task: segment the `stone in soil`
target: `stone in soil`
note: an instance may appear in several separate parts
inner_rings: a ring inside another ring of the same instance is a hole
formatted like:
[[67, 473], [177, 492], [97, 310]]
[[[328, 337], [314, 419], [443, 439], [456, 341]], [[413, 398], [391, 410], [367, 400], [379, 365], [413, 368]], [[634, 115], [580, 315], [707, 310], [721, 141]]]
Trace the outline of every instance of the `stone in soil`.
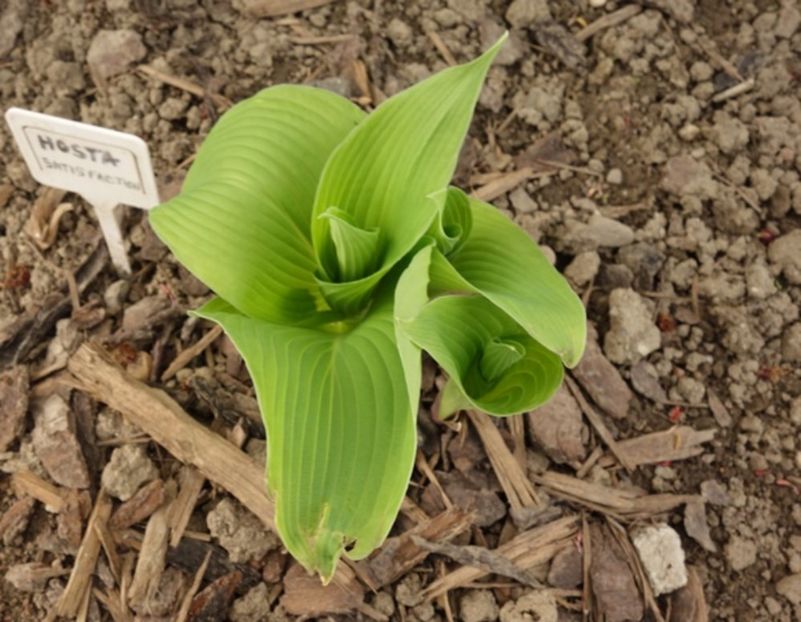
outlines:
[[782, 357], [786, 362], [793, 363], [801, 362], [801, 322], [797, 322], [789, 327], [782, 336]]
[[735, 534], [724, 547], [724, 553], [730, 567], [736, 571], [741, 571], [747, 568], [756, 562], [757, 554], [757, 548], [754, 542]]
[[101, 479], [103, 486], [110, 495], [122, 501], [127, 501], [137, 492], [142, 485], [157, 478], [159, 474], [157, 467], [147, 455], [144, 445], [125, 444], [113, 450], [109, 461], [103, 470]]
[[777, 582], [776, 587], [777, 593], [789, 600], [789, 601], [795, 605], [801, 604], [801, 574], [793, 574], [786, 576]]
[[24, 430], [25, 417], [28, 409], [28, 392], [29, 374], [26, 366], [18, 366], [0, 374], [0, 452], [6, 451], [10, 446]]
[[51, 479], [58, 484], [71, 488], [88, 488], [90, 484], [90, 475], [83, 452], [76, 434], [76, 422], [68, 404], [61, 396], [55, 394], [34, 408], [35, 426], [32, 435], [33, 446], [37, 456]]
[[532, 591], [513, 601], [507, 602], [500, 611], [500, 622], [527, 622], [534, 620], [541, 622], [558, 622], [558, 611], [555, 599], [552, 592], [541, 590], [539, 591]]
[[468, 590], [461, 598], [459, 602], [460, 619], [464, 622], [493, 622], [498, 619], [499, 609], [495, 597], [491, 591], [487, 590]]
[[563, 384], [549, 402], [528, 414], [529, 430], [533, 441], [553, 460], [558, 463], [583, 461], [586, 456], [586, 449], [582, 441], [589, 435], [583, 423], [581, 410], [567, 387]]
[[672, 592], [683, 586], [687, 583], [687, 573], [685, 565], [685, 556], [680, 537], [676, 531], [666, 524], [662, 523], [657, 525], [645, 527], [636, 531], [632, 537], [632, 541], [638, 553], [651, 585], [656, 596]]
[[260, 622], [269, 619], [270, 607], [269, 589], [265, 583], [259, 582], [256, 586], [252, 588], [243, 596], [235, 600], [232, 605], [229, 614], [229, 619], [233, 622]]
[[548, 574], [547, 579], [548, 583], [554, 587], [562, 589], [574, 589], [582, 583], [583, 579], [583, 555], [576, 547], [572, 546], [562, 549], [553, 559]]
[[599, 345], [597, 332], [592, 324], [588, 324], [587, 331], [587, 343], [583, 358], [573, 371], [573, 375], [601, 409], [611, 416], [617, 419], [622, 419], [626, 417], [633, 394], [617, 369], [603, 354]]
[[621, 364], [630, 364], [635, 363], [660, 347], [661, 343], [661, 335], [659, 330], [652, 319], [652, 312], [646, 300], [633, 290], [620, 288], [612, 291], [609, 298], [610, 329], [605, 336], [604, 345], [604, 351], [611, 362]]
[[548, 21], [551, 19], [551, 14], [549, 9], [547, 0], [514, 0], [509, 7], [506, 13], [506, 18], [513, 28], [524, 28], [537, 23]]
[[644, 610], [638, 589], [624, 554], [612, 536], [606, 534], [600, 527], [591, 526], [591, 542], [592, 552], [590, 573], [592, 589], [600, 612], [608, 622], [625, 622], [642, 619]]
[[91, 74], [102, 82], [114, 76], [125, 72], [135, 63], [143, 59], [148, 54], [139, 34], [130, 30], [100, 30], [93, 39], [86, 54]]
[[797, 285], [801, 284], [801, 228], [779, 237], [772, 242], [768, 248], [768, 256], [771, 262], [779, 268], [790, 283]]
[[267, 530], [263, 523], [254, 515], [236, 502], [227, 498], [220, 501], [214, 509], [207, 514], [206, 522], [211, 534], [229, 554], [230, 560], [237, 563], [261, 559], [270, 551], [280, 546], [280, 542], [275, 534]]
[[597, 252], [593, 251], [586, 251], [577, 255], [569, 265], [565, 268], [564, 275], [571, 283], [578, 287], [582, 287], [587, 285], [594, 279], [597, 274], [601, 264], [601, 259]]

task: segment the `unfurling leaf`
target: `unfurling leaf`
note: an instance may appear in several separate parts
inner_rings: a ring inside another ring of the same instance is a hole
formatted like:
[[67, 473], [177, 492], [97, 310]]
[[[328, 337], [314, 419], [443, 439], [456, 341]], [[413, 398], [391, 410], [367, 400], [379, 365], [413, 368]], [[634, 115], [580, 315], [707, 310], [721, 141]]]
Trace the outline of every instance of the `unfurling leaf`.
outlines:
[[524, 232], [494, 209], [448, 186], [483, 80], [502, 40], [474, 61], [445, 70], [393, 97], [368, 115], [341, 97], [325, 91], [296, 86], [272, 87], [235, 106], [220, 119], [201, 147], [180, 195], [150, 212], [152, 226], [181, 262], [219, 296], [195, 313], [221, 325], [242, 354], [255, 385], [268, 439], [267, 484], [275, 502], [277, 530], [291, 555], [329, 580], [342, 553], [361, 559], [378, 546], [390, 530], [408, 484], [416, 450], [415, 434], [421, 375], [421, 349], [427, 350], [451, 377], [442, 394], [442, 415], [473, 407], [501, 416], [530, 409], [546, 401], [560, 384], [564, 364], [576, 364], [583, 348], [584, 314], [581, 303]]

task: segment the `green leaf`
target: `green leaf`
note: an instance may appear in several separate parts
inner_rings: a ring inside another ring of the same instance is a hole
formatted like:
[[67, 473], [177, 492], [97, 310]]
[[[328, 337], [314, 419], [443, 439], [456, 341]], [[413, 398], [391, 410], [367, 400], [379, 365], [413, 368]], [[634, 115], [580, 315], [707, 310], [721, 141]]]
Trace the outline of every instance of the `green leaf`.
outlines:
[[315, 199], [312, 237], [315, 250], [321, 268], [320, 281], [335, 283], [338, 269], [330, 220], [317, 218], [332, 206], [348, 214], [350, 224], [363, 230], [380, 230], [383, 239], [378, 268], [371, 274], [354, 281], [339, 281], [335, 299], [328, 299], [333, 306], [348, 305], [344, 312], [351, 312], [363, 302], [385, 274], [413, 249], [442, 209], [445, 201], [445, 191], [455, 169], [460, 148], [470, 123], [472, 112], [488, 68], [503, 42], [505, 37], [473, 62], [447, 69], [392, 97], [382, 104], [339, 145], [325, 167]]
[[319, 289], [314, 277], [317, 265], [310, 238], [311, 218], [315, 189], [324, 166], [331, 152], [365, 116], [355, 105], [328, 91], [300, 86], [280, 86], [268, 88], [237, 105], [224, 114], [201, 146], [179, 195], [149, 212], [150, 224], [180, 262], [219, 295], [248, 316], [275, 322], [300, 323], [313, 318], [321, 307]]
[[330, 220], [330, 229], [336, 255], [337, 265], [337, 277], [346, 281], [356, 280], [373, 271], [379, 257], [379, 248], [380, 238], [378, 230], [365, 230], [353, 225], [346, 213], [335, 207], [331, 207], [319, 217]]
[[465, 401], [473, 407], [494, 415], [509, 415], [531, 410], [546, 402], [558, 388], [563, 378], [563, 367], [559, 357], [532, 338], [525, 329], [487, 299], [478, 295], [466, 296], [442, 296], [428, 302], [412, 320], [399, 320], [399, 324], [413, 343], [430, 354], [449, 375], [449, 383], [456, 386], [446, 386], [440, 407], [440, 417], [447, 417], [457, 409], [464, 408]]
[[452, 187], [447, 190], [446, 200], [443, 208], [429, 231], [429, 235], [435, 239], [439, 250], [446, 255], [457, 250], [469, 236], [472, 228], [472, 215], [469, 200], [462, 190]]
[[355, 560], [366, 556], [384, 540], [394, 521], [410, 479], [416, 448], [416, 415], [419, 396], [420, 371], [419, 350], [403, 360], [397, 349], [391, 288], [382, 288], [367, 317], [350, 330], [339, 333], [318, 329], [285, 326], [248, 318], [220, 299], [215, 299], [195, 313], [221, 324], [242, 355], [254, 382], [268, 437], [268, 485], [276, 503], [276, 526], [289, 552], [308, 569], [317, 571], [327, 580], [332, 577], [343, 550]]
[[432, 265], [432, 281], [439, 289], [469, 293], [478, 292], [509, 315], [535, 340], [549, 350], [558, 354], [567, 366], [572, 367], [581, 359], [586, 339], [586, 319], [584, 305], [559, 272], [553, 267], [526, 233], [493, 206], [471, 198], [472, 226], [470, 234], [463, 244], [445, 258], [435, 256]]

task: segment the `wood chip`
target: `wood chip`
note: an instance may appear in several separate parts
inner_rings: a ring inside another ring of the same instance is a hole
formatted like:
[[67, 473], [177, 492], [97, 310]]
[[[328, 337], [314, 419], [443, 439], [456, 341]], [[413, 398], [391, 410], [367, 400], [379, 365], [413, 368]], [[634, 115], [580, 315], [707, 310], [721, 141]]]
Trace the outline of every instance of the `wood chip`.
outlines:
[[436, 31], [428, 31], [428, 35], [434, 46], [448, 65], [451, 66], [455, 66], [457, 62], [450, 50], [440, 36]]
[[718, 425], [725, 428], [732, 426], [733, 420], [728, 410], [725, 405], [715, 392], [711, 388], [707, 387], [707, 395], [709, 407]]
[[412, 541], [421, 548], [427, 551], [448, 557], [458, 563], [483, 570], [488, 573], [501, 575], [515, 580], [524, 585], [531, 587], [544, 587], [541, 583], [524, 570], [516, 566], [511, 560], [499, 553], [483, 547], [467, 545], [455, 545], [444, 542], [432, 542], [418, 536], [412, 535]]
[[221, 621], [225, 620], [230, 603], [243, 578], [242, 573], [237, 570], [214, 581], [193, 598], [186, 619], [200, 621]]
[[172, 509], [170, 517], [170, 528], [171, 532], [170, 543], [172, 547], [176, 547], [183, 536], [206, 480], [198, 470], [190, 466], [183, 466], [178, 476], [179, 489], [178, 494], [172, 505]]
[[165, 495], [167, 503], [162, 504], [150, 517], [147, 526], [128, 595], [129, 602], [134, 610], [146, 612], [149, 608], [149, 603], [157, 593], [166, 562], [166, 555], [169, 538], [169, 520], [170, 504], [176, 493], [176, 485], [171, 479], [165, 486]]
[[243, 0], [242, 4], [245, 12], [254, 17], [260, 18], [265, 17], [272, 17], [294, 13], [307, 10], [328, 4], [335, 0]]
[[668, 622], [709, 622], [709, 612], [705, 598], [703, 585], [694, 566], [687, 566], [688, 581], [686, 585], [670, 595], [670, 614], [668, 618]]
[[64, 508], [67, 497], [67, 490], [58, 487], [42, 479], [42, 478], [30, 471], [20, 471], [12, 475], [11, 480], [11, 484], [17, 496], [22, 496], [27, 495], [41, 502], [47, 510], [54, 513], [58, 513]]
[[211, 558], [212, 552], [210, 549], [194, 576], [193, 581], [183, 600], [175, 619], [175, 622], [186, 622], [193, 600], [200, 587]]
[[630, 567], [627, 562], [625, 553], [609, 530], [600, 525], [590, 525], [592, 561], [590, 571], [590, 583], [599, 615], [592, 619], [633, 620], [641, 620], [644, 613], [643, 604]]
[[469, 529], [472, 523], [472, 516], [464, 511], [454, 508], [449, 509], [401, 534], [387, 539], [381, 547], [368, 561], [357, 564], [369, 578], [372, 586], [377, 589], [394, 582], [425, 559], [429, 552], [415, 543], [413, 537], [418, 536], [430, 541], [446, 542]]
[[[708, 430], [698, 431], [688, 426], [677, 426], [669, 429], [617, 442], [618, 448], [623, 451], [626, 457], [631, 463], [635, 467], [647, 464], [655, 464], [691, 458], [700, 455], [703, 451], [702, 444], [711, 441], [715, 435], [715, 430]], [[600, 459], [601, 466], [608, 467], [615, 461], [610, 457]]]
[[475, 198], [489, 202], [507, 193], [534, 176], [534, 171], [529, 167], [524, 167], [504, 174], [475, 190], [472, 194]]
[[554, 496], [601, 513], [623, 520], [632, 520], [646, 519], [671, 510], [683, 504], [698, 500], [699, 495], [685, 495], [663, 494], [647, 495], [640, 492], [622, 490], [583, 480], [565, 474], [549, 471], [541, 475], [533, 475], [532, 478]]
[[0, 452], [5, 452], [24, 430], [29, 401], [29, 374], [27, 366], [19, 365], [0, 373]]
[[63, 214], [74, 209], [70, 203], [61, 203], [67, 191], [56, 188], [45, 188], [43, 192], [38, 196], [34, 202], [28, 219], [23, 226], [23, 230], [40, 250], [45, 250], [53, 244], [58, 230], [58, 222]]
[[[494, 552], [503, 556], [520, 568], [526, 570], [540, 564], [546, 563], [565, 547], [572, 545], [572, 539], [576, 536], [578, 529], [578, 516], [571, 516], [562, 518], [542, 526], [523, 532], [508, 542], [496, 548]], [[431, 600], [453, 589], [464, 586], [485, 576], [486, 572], [478, 568], [463, 566], [434, 581], [421, 592], [421, 598], [426, 601]]]
[[274, 507], [266, 494], [262, 467], [243, 452], [224, 439], [196, 421], [165, 393], [133, 379], [115, 364], [98, 344], [83, 344], [70, 360], [68, 368], [87, 393], [121, 413], [131, 422], [139, 427], [183, 463], [193, 465], [207, 478], [231, 493], [269, 528], [274, 531]]
[[161, 377], [162, 382], [165, 382], [186, 366], [196, 357], [200, 354], [223, 333], [221, 326], [217, 325], [211, 329], [199, 340], [179, 353], [173, 361], [163, 373]]
[[27, 529], [28, 523], [35, 506], [36, 501], [30, 497], [24, 497], [14, 502], [5, 512], [0, 519], [0, 540], [2, 540], [4, 545], [8, 546]]
[[146, 76], [151, 77], [164, 83], [192, 94], [202, 99], [208, 98], [221, 109], [229, 108], [234, 104], [231, 100], [219, 94], [209, 92], [201, 86], [187, 79], [167, 74], [149, 65], [140, 65], [137, 69], [138, 72]]
[[498, 479], [510, 503], [512, 517], [517, 521], [521, 521], [526, 509], [532, 508], [544, 509], [544, 504], [537, 494], [525, 472], [504, 441], [498, 429], [488, 415], [475, 411], [468, 411], [468, 415], [479, 435]]
[[44, 590], [48, 581], [53, 578], [63, 576], [69, 574], [69, 570], [59, 569], [40, 562], [31, 562], [27, 563], [15, 564], [8, 567], [4, 579], [16, 589], [25, 592], [38, 592]]
[[703, 500], [699, 500], [686, 503], [684, 515], [684, 524], [685, 530], [689, 536], [695, 540], [706, 550], [713, 553], [717, 553], [717, 547], [711, 537]]
[[331, 584], [323, 586], [318, 576], [307, 573], [298, 563], [293, 563], [284, 577], [284, 594], [280, 601], [285, 610], [292, 615], [315, 617], [330, 614], [346, 614], [354, 611], [363, 600], [363, 588], [354, 580], [346, 586]]
[[565, 381], [580, 407], [595, 431], [618, 460], [623, 467], [630, 471], [634, 469], [634, 463], [627, 456], [624, 448], [621, 448], [603, 421], [601, 417], [589, 403], [585, 398], [581, 390], [569, 376], [565, 376]]
[[106, 523], [110, 516], [112, 506], [110, 497], [101, 489], [97, 496], [94, 507], [85, 531], [83, 540], [76, 555], [73, 568], [66, 586], [55, 607], [55, 614], [67, 617], [75, 617], [86, 597], [86, 593], [90, 588], [93, 574], [101, 546], [95, 527], [97, 523]]
[[588, 25], [575, 34], [575, 38], [580, 41], [585, 41], [602, 31], [620, 24], [628, 20], [642, 11], [642, 7], [636, 4], [631, 4], [603, 16]]
[[165, 495], [164, 482], [159, 478], [144, 485], [128, 500], [121, 504], [113, 514], [108, 525], [115, 530], [124, 530], [146, 519], [154, 513], [165, 501]]

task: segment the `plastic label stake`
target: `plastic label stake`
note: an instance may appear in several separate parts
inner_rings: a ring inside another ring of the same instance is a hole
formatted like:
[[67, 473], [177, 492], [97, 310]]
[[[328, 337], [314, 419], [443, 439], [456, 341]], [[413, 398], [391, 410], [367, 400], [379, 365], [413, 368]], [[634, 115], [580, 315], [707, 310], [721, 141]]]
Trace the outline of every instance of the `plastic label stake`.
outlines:
[[10, 108], [4, 116], [33, 178], [43, 184], [77, 193], [93, 206], [115, 267], [125, 275], [131, 272], [118, 217], [118, 205], [123, 204], [149, 210], [160, 203], [147, 145], [141, 138], [122, 132], [17, 108]]

